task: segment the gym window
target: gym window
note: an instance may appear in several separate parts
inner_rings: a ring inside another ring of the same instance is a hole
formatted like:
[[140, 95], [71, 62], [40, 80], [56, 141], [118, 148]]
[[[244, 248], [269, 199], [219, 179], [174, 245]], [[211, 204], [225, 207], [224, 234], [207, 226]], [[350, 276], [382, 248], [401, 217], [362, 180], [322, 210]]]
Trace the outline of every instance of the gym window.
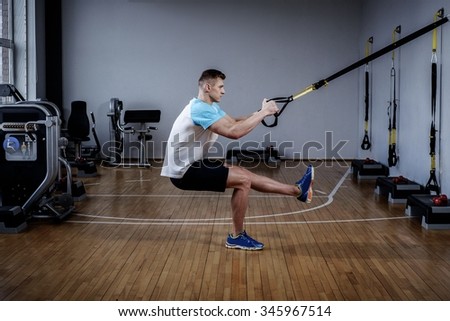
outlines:
[[[0, 0], [0, 47], [1, 57], [0, 62], [1, 76], [0, 83], [12, 84], [28, 99], [35, 96], [36, 88], [36, 82], [35, 35], [34, 19], [35, 9], [34, 0]], [[6, 101], [2, 97], [2, 103], [11, 103], [11, 101]]]
[[12, 0], [0, 0], [0, 9], [1, 13], [0, 20], [0, 42], [1, 58], [0, 62], [1, 76], [1, 83], [13, 83], [14, 66], [13, 59], [13, 54], [14, 46], [12, 34], [12, 21], [13, 23], [12, 14]]

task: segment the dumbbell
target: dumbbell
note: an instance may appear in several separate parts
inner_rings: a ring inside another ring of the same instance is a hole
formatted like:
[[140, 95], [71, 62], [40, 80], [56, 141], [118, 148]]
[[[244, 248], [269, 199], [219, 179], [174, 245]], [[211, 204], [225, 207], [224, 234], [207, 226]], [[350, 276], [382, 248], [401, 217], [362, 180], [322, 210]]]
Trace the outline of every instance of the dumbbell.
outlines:
[[445, 194], [441, 194], [441, 195], [433, 197], [432, 201], [435, 206], [447, 206], [448, 204], [448, 199], [446, 195]]

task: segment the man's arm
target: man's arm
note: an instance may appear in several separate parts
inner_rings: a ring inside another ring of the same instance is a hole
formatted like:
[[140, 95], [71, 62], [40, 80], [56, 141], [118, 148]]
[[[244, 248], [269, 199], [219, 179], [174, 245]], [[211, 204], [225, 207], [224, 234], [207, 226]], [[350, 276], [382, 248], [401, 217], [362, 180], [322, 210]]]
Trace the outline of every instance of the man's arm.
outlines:
[[250, 132], [266, 117], [275, 114], [279, 110], [275, 102], [269, 101], [264, 100], [262, 104], [262, 109], [245, 118], [237, 119], [233, 118], [228, 115], [224, 116], [209, 127], [210, 130], [222, 136], [232, 139], [238, 139], [244, 136]]

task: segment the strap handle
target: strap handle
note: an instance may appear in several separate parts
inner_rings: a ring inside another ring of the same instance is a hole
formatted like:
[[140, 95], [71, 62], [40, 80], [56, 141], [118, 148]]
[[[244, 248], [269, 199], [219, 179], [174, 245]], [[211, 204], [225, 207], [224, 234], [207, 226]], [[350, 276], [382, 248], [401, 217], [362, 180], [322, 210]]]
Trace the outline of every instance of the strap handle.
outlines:
[[396, 166], [398, 159], [398, 157], [396, 151], [396, 144], [391, 144], [389, 147], [389, 152], [388, 163], [389, 167], [391, 167]]
[[430, 170], [430, 176], [428, 181], [425, 187], [426, 189], [427, 190], [431, 192], [432, 191], [436, 192], [439, 196], [440, 194], [440, 187], [438, 183], [435, 170]]
[[262, 124], [266, 127], [270, 128], [274, 127], [278, 125], [278, 118], [283, 112], [287, 105], [294, 100], [292, 95], [288, 97], [277, 97], [269, 99], [267, 100], [269, 101], [273, 101], [278, 104], [283, 104], [278, 113], [274, 114], [274, 121], [270, 124], [268, 124], [265, 120], [265, 119], [262, 120]]
[[367, 130], [366, 133], [364, 137], [362, 142], [361, 147], [364, 150], [369, 150], [371, 147], [371, 143], [369, 137], [367, 133]]

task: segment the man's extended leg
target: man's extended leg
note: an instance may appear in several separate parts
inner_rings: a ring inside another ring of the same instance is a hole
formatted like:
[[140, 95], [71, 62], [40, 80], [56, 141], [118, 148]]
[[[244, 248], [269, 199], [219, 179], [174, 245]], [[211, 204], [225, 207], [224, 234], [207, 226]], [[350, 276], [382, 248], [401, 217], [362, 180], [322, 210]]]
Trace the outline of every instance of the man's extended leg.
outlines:
[[247, 186], [248, 181], [250, 181], [250, 188], [260, 192], [267, 193], [275, 193], [285, 195], [294, 196], [298, 196], [301, 191], [297, 185], [293, 184], [287, 184], [279, 182], [270, 178], [253, 173], [250, 171], [241, 167], [233, 166], [229, 166], [229, 174], [227, 183], [227, 187], [233, 187], [237, 185], [240, 185], [245, 182]]

